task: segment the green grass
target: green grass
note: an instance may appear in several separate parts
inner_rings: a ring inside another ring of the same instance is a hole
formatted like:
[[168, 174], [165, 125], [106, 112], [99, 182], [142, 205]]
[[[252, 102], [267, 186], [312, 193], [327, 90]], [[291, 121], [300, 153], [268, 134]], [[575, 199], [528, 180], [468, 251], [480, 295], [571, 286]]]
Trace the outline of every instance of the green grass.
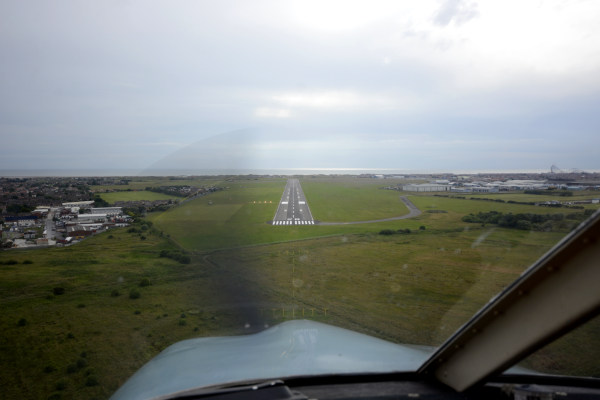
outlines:
[[[286, 179], [241, 177], [221, 183], [226, 189], [147, 217], [155, 225], [144, 233], [146, 240], [124, 228], [98, 235], [72, 247], [0, 252], [0, 327], [0, 378], [5, 398], [45, 399], [60, 391], [62, 398], [107, 398], [138, 368], [170, 343], [190, 337], [238, 334], [244, 332], [249, 306], [268, 326], [292, 318], [310, 318], [398, 342], [437, 345], [567, 232], [529, 232], [461, 222], [462, 215], [484, 211], [548, 213], [575, 211], [504, 203], [455, 199], [424, 195], [408, 195], [424, 214], [412, 219], [356, 225], [324, 226], [271, 226], [267, 222], [273, 219]], [[403, 193], [378, 189], [390, 182], [372, 179], [313, 177], [301, 180], [314, 217], [323, 220], [361, 220], [401, 215], [407, 211], [398, 198]], [[535, 360], [530, 367], [562, 364], [571, 366], [596, 343], [588, 335]], [[192, 262], [186, 265], [159, 255], [161, 250], [182, 251], [178, 246], [191, 252]], [[384, 236], [377, 234], [381, 229], [409, 229], [413, 233]], [[128, 298], [132, 289], [140, 293], [139, 299]], [[54, 288], [64, 288], [64, 294], [54, 295]], [[9, 266], [1, 263], [13, 259], [18, 262]], [[146, 278], [151, 285], [139, 286]], [[151, 186], [148, 179], [138, 183]], [[441, 209], [444, 213], [426, 212]]]
[[[376, 233], [383, 229], [418, 229], [422, 224], [429, 229], [473, 229], [473, 224], [462, 222], [461, 218], [466, 214], [494, 210], [509, 213], [540, 213], [577, 212], [571, 210], [492, 202], [456, 199], [429, 195], [411, 195], [407, 196], [424, 212], [419, 217], [403, 220], [352, 225], [327, 226], [323, 225], [303, 226], [273, 226], [268, 224], [274, 216], [285, 185], [285, 179], [270, 178], [254, 181], [231, 183], [226, 190], [192, 201], [163, 213], [153, 214], [149, 216], [159, 229], [169, 234], [174, 241], [190, 251], [204, 252], [218, 249], [281, 242], [336, 235], [364, 233]], [[308, 178], [301, 182], [314, 218], [325, 220], [321, 216], [327, 208], [332, 210], [328, 215], [334, 220], [340, 220], [344, 217], [351, 221], [398, 216], [406, 213], [406, 208], [399, 198], [400, 192], [379, 189], [380, 181], [356, 178], [339, 182], [332, 178]], [[379, 204], [386, 212], [377, 211], [379, 206], [374, 207], [375, 211], [363, 205], [372, 198], [372, 203]], [[444, 210], [446, 213], [427, 213], [431, 210]], [[326, 194], [328, 190], [335, 194], [327, 198]], [[312, 199], [317, 199], [315, 208]]]
[[272, 324], [291, 318], [293, 308], [298, 316], [303, 311], [316, 310], [319, 320], [397, 342], [430, 345], [438, 345], [492, 297], [514, 279], [562, 236], [555, 233], [518, 232], [502, 229], [479, 228], [467, 231], [446, 233], [426, 232], [388, 237], [372, 234], [335, 237], [225, 251], [215, 252], [209, 256], [225, 273], [243, 274], [246, 286], [267, 288], [259, 299], [259, 303], [268, 305], [262, 311]]
[[399, 200], [402, 193], [392, 190], [382, 190], [383, 184], [382, 180], [359, 178], [339, 180], [329, 178], [305, 178], [300, 181], [314, 218], [321, 221], [334, 222], [363, 221], [380, 219], [404, 215], [408, 213], [408, 208]]
[[596, 199], [600, 198], [600, 192], [596, 191], [585, 191], [572, 191], [573, 195], [571, 196], [546, 195], [535, 195], [531, 194], [508, 192], [510, 193], [496, 193], [474, 194], [465, 193], [460, 195], [468, 198], [473, 197], [498, 199], [502, 199], [506, 201], [535, 202], [553, 201], [567, 202], [583, 200]]
[[224, 181], [224, 177], [189, 177], [184, 178], [180, 177], [129, 177], [126, 179], [131, 179], [127, 185], [92, 185], [91, 189], [96, 192], [102, 192], [108, 190], [114, 190], [121, 191], [129, 189], [134, 190], [143, 190], [147, 187], [170, 186], [220, 186]]
[[145, 200], [150, 201], [161, 200], [178, 199], [178, 197], [144, 190], [138, 191], [126, 191], [114, 192], [102, 193], [98, 195], [108, 203], [113, 204], [118, 201], [136, 201]]
[[[243, 333], [243, 325], [233, 314], [224, 312], [216, 301], [212, 283], [210, 266], [195, 258], [189, 266], [158, 256], [161, 249], [174, 249], [173, 245], [157, 234], [144, 233], [148, 238], [142, 241], [138, 234], [129, 233], [123, 228], [107, 233], [88, 239], [77, 245], [65, 248], [0, 252], [0, 260], [15, 259], [20, 263], [13, 265], [0, 265], [0, 308], [0, 325], [2, 332], [0, 339], [0, 379], [4, 398], [46, 399], [56, 391], [57, 382], [62, 382], [60, 392], [63, 399], [88, 398], [107, 398], [130, 376], [153, 356], [172, 343], [190, 337]], [[189, 313], [186, 326], [178, 325], [182, 312]], [[84, 367], [71, 368], [81, 359], [82, 352], [86, 354]], [[129, 299], [131, 289], [140, 292], [139, 299]], [[99, 385], [85, 386], [90, 375]], [[53, 288], [64, 288], [64, 294], [55, 295]], [[142, 287], [140, 283], [146, 277], [151, 285]], [[32, 260], [33, 264], [22, 264], [26, 260]]]

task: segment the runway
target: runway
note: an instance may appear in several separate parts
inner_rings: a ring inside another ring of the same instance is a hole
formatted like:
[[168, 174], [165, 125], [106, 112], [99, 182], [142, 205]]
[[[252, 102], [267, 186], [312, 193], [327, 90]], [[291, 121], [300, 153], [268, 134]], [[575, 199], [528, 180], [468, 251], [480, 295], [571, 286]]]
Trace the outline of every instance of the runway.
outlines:
[[298, 179], [288, 179], [287, 183], [274, 218], [271, 224], [276, 226], [281, 225], [314, 225], [315, 223]]

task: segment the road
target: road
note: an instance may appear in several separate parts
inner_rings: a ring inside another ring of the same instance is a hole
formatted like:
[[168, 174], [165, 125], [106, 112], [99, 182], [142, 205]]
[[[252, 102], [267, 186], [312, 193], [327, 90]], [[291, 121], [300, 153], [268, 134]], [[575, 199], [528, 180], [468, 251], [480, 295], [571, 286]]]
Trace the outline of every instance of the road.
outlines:
[[55, 229], [55, 224], [53, 220], [55, 214], [55, 210], [54, 209], [50, 209], [48, 213], [47, 218], [45, 222], [45, 226], [46, 238], [49, 240], [54, 240], [56, 236]]
[[287, 183], [280, 201], [277, 211], [271, 225], [314, 225], [315, 223], [298, 179], [288, 179]]

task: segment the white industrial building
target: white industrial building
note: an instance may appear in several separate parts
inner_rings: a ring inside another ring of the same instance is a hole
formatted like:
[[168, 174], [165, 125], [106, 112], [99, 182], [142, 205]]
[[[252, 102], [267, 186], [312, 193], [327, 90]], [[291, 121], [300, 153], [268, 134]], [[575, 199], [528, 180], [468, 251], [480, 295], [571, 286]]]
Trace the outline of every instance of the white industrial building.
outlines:
[[82, 214], [78, 215], [78, 222], [81, 223], [89, 223], [106, 222], [107, 220], [107, 214]]
[[402, 188], [403, 191], [422, 192], [431, 192], [450, 191], [451, 185], [433, 184], [425, 183], [427, 184], [414, 184], [404, 185]]
[[91, 208], [91, 207], [94, 203], [94, 201], [79, 201], [77, 202], [68, 202], [62, 203], [63, 207], [72, 208], [72, 207], [87, 208]]
[[110, 217], [111, 216], [117, 216], [122, 214], [122, 207], [105, 207], [101, 208], [91, 208], [91, 213], [94, 214], [105, 214]]

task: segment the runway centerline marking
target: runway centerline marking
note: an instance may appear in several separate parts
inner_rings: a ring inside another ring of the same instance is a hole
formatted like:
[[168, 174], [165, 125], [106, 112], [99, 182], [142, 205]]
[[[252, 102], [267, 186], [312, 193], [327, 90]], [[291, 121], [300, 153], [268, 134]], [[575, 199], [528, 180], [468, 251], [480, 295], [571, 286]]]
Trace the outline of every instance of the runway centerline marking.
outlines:
[[272, 225], [315, 225], [314, 220], [298, 179], [291, 178], [286, 182], [286, 186], [283, 191], [281, 199], [274, 217], [272, 221]]

